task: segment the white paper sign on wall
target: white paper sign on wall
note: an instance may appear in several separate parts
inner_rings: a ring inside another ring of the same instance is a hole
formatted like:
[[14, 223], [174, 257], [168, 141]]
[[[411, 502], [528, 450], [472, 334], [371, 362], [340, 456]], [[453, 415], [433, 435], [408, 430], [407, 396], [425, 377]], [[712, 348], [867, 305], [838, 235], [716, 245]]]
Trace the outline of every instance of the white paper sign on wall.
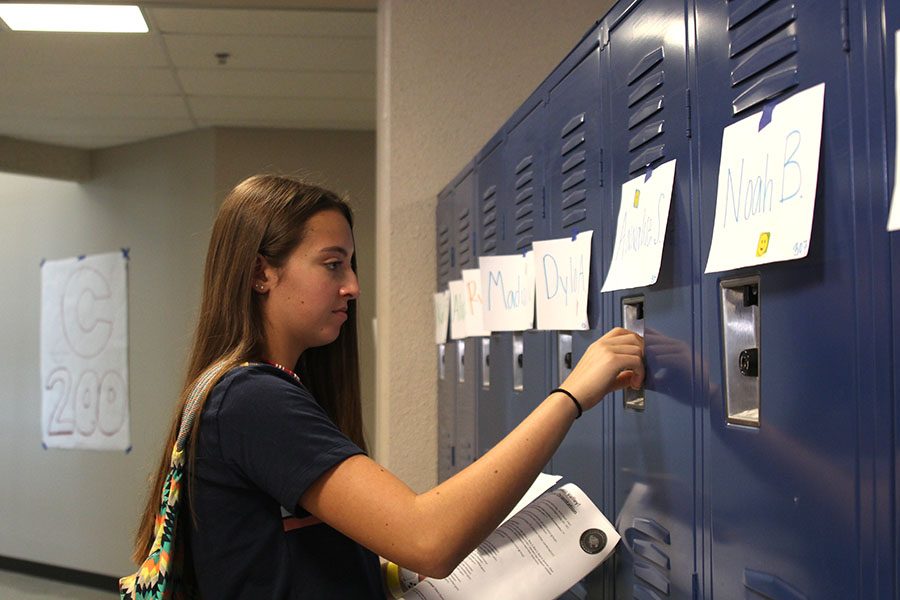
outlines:
[[534, 273], [532, 252], [522, 255], [483, 256], [479, 258], [483, 304], [483, 326], [490, 331], [522, 331], [534, 328]]
[[128, 380], [127, 251], [43, 262], [41, 269], [42, 290], [41, 335], [42, 440], [46, 448], [125, 450], [130, 448]]
[[537, 328], [541, 330], [588, 330], [587, 307], [592, 231], [578, 233], [576, 239], [568, 238], [534, 242], [535, 277], [536, 287]]
[[480, 269], [463, 269], [462, 274], [466, 292], [466, 332], [468, 337], [476, 337], [489, 336], [491, 331], [485, 328], [483, 321], [483, 299], [481, 287], [481, 276]]
[[655, 284], [658, 278], [664, 244], [676, 168], [676, 161], [672, 160], [654, 169], [648, 176], [642, 175], [623, 184], [612, 261], [601, 291], [606, 292]]
[[441, 292], [434, 293], [433, 297], [435, 320], [435, 344], [441, 344], [446, 343], [447, 339], [450, 313], [450, 293], [448, 289]]
[[466, 325], [466, 300], [465, 283], [461, 279], [448, 282], [448, 288], [450, 296], [450, 338], [456, 340], [463, 339], [467, 336]]
[[895, 147], [894, 184], [887, 227], [888, 231], [895, 231], [900, 230], [900, 187], [896, 184], [900, 176], [900, 146], [900, 111], [900, 80], [898, 66], [900, 63], [900, 29], [895, 34], [895, 72], [894, 76], [895, 86], [894, 92], [895, 98], [895, 125], [896, 129], [895, 142]]
[[716, 212], [712, 242], [705, 273], [711, 273], [760, 264], [803, 258], [808, 254], [815, 201], [821, 140], [825, 87], [823, 83], [798, 93], [778, 104], [766, 106], [762, 112], [754, 114], [724, 129], [718, 180]]

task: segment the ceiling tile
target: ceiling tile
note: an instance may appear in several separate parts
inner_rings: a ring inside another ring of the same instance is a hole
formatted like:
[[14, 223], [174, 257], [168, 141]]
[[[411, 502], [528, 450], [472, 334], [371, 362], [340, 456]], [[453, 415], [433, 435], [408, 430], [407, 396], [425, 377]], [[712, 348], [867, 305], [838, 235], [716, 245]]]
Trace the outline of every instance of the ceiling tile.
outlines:
[[163, 38], [175, 67], [180, 69], [218, 67], [216, 53], [225, 52], [231, 54], [224, 68], [245, 69], [323, 71], [333, 70], [344, 71], [375, 72], [375, 40], [360, 38], [307, 38], [283, 36], [268, 37], [258, 36], [222, 36], [164, 35]]
[[147, 13], [155, 29], [161, 33], [259, 35], [284, 35], [314, 37], [365, 37], [374, 38], [376, 34], [376, 12], [354, 12], [298, 10], [292, 11], [228, 9], [221, 10], [166, 8], [148, 8]]
[[168, 63], [157, 36], [149, 34], [88, 34], [9, 32], [0, 31], [0, 71], [4, 72], [17, 66], [89, 68], [94, 67], [129, 67], [133, 66], [156, 67], [165, 67]]
[[375, 73], [348, 73], [334, 72], [312, 73], [293, 71], [270, 71], [223, 69], [186, 69], [178, 71], [178, 76], [187, 95], [220, 96], [252, 96], [363, 99], [375, 99]]
[[59, 119], [68, 117], [92, 119], [97, 119], [127, 117], [139, 119], [156, 119], [161, 118], [188, 119], [189, 115], [182, 97], [177, 96], [119, 95], [25, 95], [0, 89], [0, 104], [3, 108], [3, 116], [36, 117]]
[[64, 96], [86, 94], [120, 94], [125, 90], [133, 94], [174, 95], [181, 93], [171, 69], [156, 67], [147, 68], [139, 67], [126, 68], [114, 67], [74, 68], [52, 67], [31, 67], [19, 64], [3, 71], [4, 84], [0, 94], [5, 90], [17, 90], [23, 93], [36, 95], [53, 94]]
[[336, 120], [351, 120], [361, 122], [371, 122], [374, 128], [375, 114], [375, 102], [366, 100], [266, 98], [256, 98], [249, 102], [244, 98], [205, 96], [203, 97], [190, 97], [189, 102], [193, 113], [198, 121], [241, 120], [257, 121], [261, 120], [280, 121], [319, 119], [323, 121]]

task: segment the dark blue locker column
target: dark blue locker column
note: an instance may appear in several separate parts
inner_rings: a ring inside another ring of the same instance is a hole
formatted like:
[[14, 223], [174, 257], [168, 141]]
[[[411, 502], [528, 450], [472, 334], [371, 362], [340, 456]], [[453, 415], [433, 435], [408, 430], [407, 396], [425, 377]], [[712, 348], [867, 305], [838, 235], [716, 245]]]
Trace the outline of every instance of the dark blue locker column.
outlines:
[[[803, 259], [701, 276], [704, 393], [709, 412], [703, 435], [703, 465], [708, 573], [704, 578], [704, 597], [727, 598], [762, 597], [857, 598], [860, 590], [860, 442], [859, 346], [868, 342], [857, 337], [860, 316], [854, 299], [860, 286], [856, 270], [854, 226], [856, 203], [850, 108], [856, 100], [848, 94], [851, 54], [846, 51], [847, 16], [840, 0], [808, 2], [695, 0], [696, 34], [691, 112], [699, 147], [698, 181], [701, 213], [701, 267], [706, 265], [712, 236], [722, 129], [762, 107], [760, 103], [826, 82], [824, 122], [816, 204], [809, 254]], [[758, 287], [746, 283], [744, 304], [759, 315], [759, 427], [728, 423], [725, 404], [721, 283], [758, 276]]]
[[[600, 28], [589, 33], [555, 70], [549, 79], [547, 127], [544, 136], [547, 163], [546, 200], [551, 226], [548, 238], [570, 237], [588, 230], [593, 230], [587, 310], [589, 329], [584, 331], [560, 331], [551, 334], [554, 356], [551, 388], [561, 384], [590, 344], [608, 329], [608, 319], [603, 318], [601, 293], [604, 237], [602, 171], [605, 149], [601, 119]], [[607, 402], [584, 414], [573, 426], [553, 458], [553, 472], [580, 486], [602, 511], [611, 516], [608, 488], [605, 484], [609, 455], [606, 437], [610, 412]], [[606, 597], [609, 584], [608, 567], [600, 567], [581, 582], [587, 598], [598, 599]]]
[[[496, 333], [480, 341], [479, 379], [477, 385], [476, 444], [475, 456], [479, 457], [492, 448], [507, 432], [506, 408], [501, 390], [512, 387], [512, 372], [511, 361], [499, 361], [502, 334]], [[499, 254], [500, 243], [503, 233], [503, 219], [502, 212], [507, 205], [507, 189], [503, 182], [504, 170], [505, 135], [500, 130], [484, 147], [476, 158], [477, 189], [476, 196], [477, 207], [476, 211], [479, 224], [476, 245], [479, 251], [479, 256]]]
[[[481, 351], [481, 338], [470, 336], [457, 343], [458, 358], [457, 371], [455, 437], [454, 441], [455, 455], [454, 473], [472, 463], [475, 458], [476, 400]], [[453, 188], [453, 201], [455, 217], [455, 228], [454, 232], [457, 251], [458, 278], [462, 277], [461, 270], [478, 268], [478, 264], [475, 243], [479, 219], [475, 203], [476, 186], [474, 162], [467, 165], [451, 184]]]
[[612, 399], [614, 462], [612, 471], [615, 521], [626, 550], [616, 553], [616, 598], [691, 598], [695, 565], [695, 441], [694, 358], [700, 351], [695, 347], [694, 308], [697, 292], [691, 181], [691, 141], [688, 136], [686, 6], [682, 0], [646, 0], [618, 5], [606, 16], [602, 74], [606, 84], [605, 103], [607, 107], [605, 165], [607, 169], [608, 203], [607, 225], [603, 243], [604, 268], [608, 269], [613, 255], [622, 185], [673, 159], [677, 161], [675, 177], [658, 281], [651, 286], [605, 293], [614, 324], [644, 333], [647, 376], [644, 391], [619, 393]]
[[[870, 214], [858, 221], [872, 233], [871, 251], [863, 257], [870, 262], [873, 279], [870, 314], [871, 340], [860, 348], [872, 355], [870, 370], [874, 389], [867, 396], [877, 403], [874, 412], [874, 430], [868, 451], [875, 457], [873, 478], [877, 483], [874, 516], [870, 525], [876, 548], [871, 573], [863, 572], [863, 586], [868, 580], [870, 586], [859, 597], [900, 598], [900, 480], [897, 461], [900, 456], [900, 232], [885, 232], [891, 197], [897, 181], [895, 162], [898, 149], [896, 132], [898, 111], [895, 90], [897, 73], [896, 52], [896, 33], [900, 26], [900, 5], [892, 0], [868, 0], [865, 4], [865, 44], [855, 38], [851, 42], [855, 55], [858, 48], [865, 53], [864, 82], [853, 85], [866, 95], [861, 99], [866, 109], [863, 125], [868, 133], [868, 157], [856, 160], [867, 172], [865, 192], [872, 204], [859, 203], [870, 208]], [[851, 75], [860, 75], [856, 69]]]
[[[585, 230], [593, 230], [588, 299], [588, 316], [589, 330], [554, 332], [552, 338], [560, 364], [553, 364], [553, 387], [562, 382], [591, 342], [603, 334], [605, 325], [601, 313], [602, 230], [601, 173], [604, 149], [601, 140], [601, 124], [600, 32], [598, 28], [588, 34], [551, 75], [548, 97], [548, 118], [544, 137], [547, 160], [546, 202], [551, 226], [548, 238], [570, 237]], [[604, 510], [604, 409], [603, 405], [585, 414], [572, 428], [552, 460], [554, 472], [579, 485], [600, 508]]]
[[[450, 339], [448, 334], [447, 343], [437, 346], [438, 374], [438, 404], [437, 417], [438, 439], [438, 480], [442, 481], [454, 474], [454, 451], [457, 373], [456, 364], [456, 343]], [[456, 249], [453, 237], [455, 225], [452, 187], [448, 185], [438, 196], [436, 214], [437, 291], [444, 291], [448, 289], [448, 282], [456, 276]]]
[[[500, 240], [500, 254], [512, 254], [530, 251], [534, 240], [545, 239], [548, 231], [547, 219], [543, 196], [544, 178], [544, 157], [542, 137], [547, 115], [543, 89], [539, 88], [513, 115], [506, 125], [506, 148], [504, 153], [503, 192], [510, 199], [500, 217], [505, 221], [506, 237]], [[550, 367], [552, 363], [552, 351], [549, 332], [528, 331], [502, 334], [500, 338], [500, 360], [509, 364], [512, 374], [509, 386], [502, 390], [507, 408], [507, 432], [519, 424], [546, 396], [550, 389]]]

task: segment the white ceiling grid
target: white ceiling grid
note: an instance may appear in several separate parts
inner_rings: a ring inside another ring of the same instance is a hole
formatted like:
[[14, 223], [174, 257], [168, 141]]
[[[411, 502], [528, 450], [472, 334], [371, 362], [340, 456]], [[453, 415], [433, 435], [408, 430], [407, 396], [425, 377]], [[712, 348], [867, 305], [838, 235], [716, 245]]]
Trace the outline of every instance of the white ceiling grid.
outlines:
[[[0, 136], [81, 148], [102, 148], [209, 126], [339, 129], [375, 129], [375, 13], [371, 11], [275, 10], [194, 8], [142, 6], [152, 31], [148, 34], [81, 34], [13, 32], [0, 27]], [[221, 65], [216, 54], [226, 52], [231, 56]]]

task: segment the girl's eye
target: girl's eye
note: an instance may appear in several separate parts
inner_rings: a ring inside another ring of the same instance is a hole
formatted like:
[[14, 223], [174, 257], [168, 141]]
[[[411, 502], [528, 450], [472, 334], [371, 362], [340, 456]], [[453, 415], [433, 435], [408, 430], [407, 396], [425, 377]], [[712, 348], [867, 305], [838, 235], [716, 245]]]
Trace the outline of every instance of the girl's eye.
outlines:
[[325, 267], [330, 270], [334, 271], [337, 270], [341, 263], [339, 262], [332, 262], [328, 263], [325, 263]]

